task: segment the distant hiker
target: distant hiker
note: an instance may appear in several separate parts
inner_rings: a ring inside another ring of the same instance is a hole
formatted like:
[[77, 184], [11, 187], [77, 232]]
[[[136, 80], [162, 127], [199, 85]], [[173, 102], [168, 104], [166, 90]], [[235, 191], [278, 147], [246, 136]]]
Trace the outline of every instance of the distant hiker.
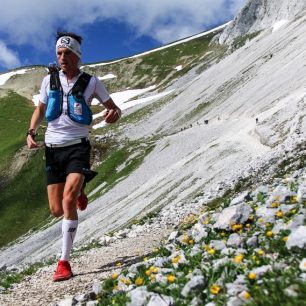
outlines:
[[82, 211], [87, 207], [88, 199], [84, 192], [85, 183], [89, 182], [97, 173], [90, 169], [90, 143], [88, 138], [90, 125], [92, 121], [92, 114], [89, 106], [94, 96], [106, 109], [104, 119], [106, 123], [115, 123], [121, 116], [121, 111], [113, 101], [102, 83], [95, 77], [79, 71], [82, 38], [74, 33], [58, 32], [56, 38], [56, 54], [61, 70], [51, 67], [50, 73], [43, 79], [40, 91], [40, 101], [32, 116], [29, 129], [27, 133], [27, 144], [30, 149], [38, 147], [35, 137], [41, 122], [45, 116], [48, 124], [45, 136], [45, 147], [47, 188], [50, 210], [53, 216], [58, 217], [63, 216], [62, 227], [63, 240], [62, 245], [62, 254], [53, 277], [54, 281], [66, 280], [72, 277], [72, 273], [69, 261], [70, 254], [78, 225], [78, 215], [77, 208]]
[[259, 120], [260, 119], [256, 118], [256, 124], [258, 124]]
[[209, 120], [204, 120], [204, 123], [207, 124], [208, 124]]

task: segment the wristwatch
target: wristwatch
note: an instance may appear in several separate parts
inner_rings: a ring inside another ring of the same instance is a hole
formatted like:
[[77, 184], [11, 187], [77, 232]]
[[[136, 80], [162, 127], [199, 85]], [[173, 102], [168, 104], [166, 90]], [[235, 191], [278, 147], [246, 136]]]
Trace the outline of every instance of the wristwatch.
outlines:
[[32, 135], [30, 136], [34, 139], [37, 134], [35, 131], [35, 129], [29, 129], [26, 134], [27, 136], [30, 135]]

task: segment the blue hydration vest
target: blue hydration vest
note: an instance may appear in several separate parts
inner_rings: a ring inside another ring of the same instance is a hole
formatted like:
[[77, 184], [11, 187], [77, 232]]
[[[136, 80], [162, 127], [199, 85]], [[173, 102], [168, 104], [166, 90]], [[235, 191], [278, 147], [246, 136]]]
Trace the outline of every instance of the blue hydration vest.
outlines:
[[[90, 125], [92, 121], [92, 113], [90, 108], [87, 104], [84, 98], [84, 92], [90, 80], [91, 76], [88, 74], [83, 72], [78, 79], [71, 90], [69, 91], [67, 99], [67, 114], [69, 115], [70, 119], [78, 123], [86, 125]], [[58, 71], [51, 71], [50, 76], [50, 88], [48, 94], [48, 101], [45, 116], [48, 122], [52, 121], [59, 117], [62, 113], [63, 109], [63, 92], [60, 81]]]

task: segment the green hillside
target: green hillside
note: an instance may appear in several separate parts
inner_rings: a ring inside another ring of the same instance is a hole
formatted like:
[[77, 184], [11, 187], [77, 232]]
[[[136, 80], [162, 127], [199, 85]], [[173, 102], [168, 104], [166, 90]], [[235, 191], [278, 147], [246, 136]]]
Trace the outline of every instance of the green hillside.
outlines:
[[[35, 151], [28, 162], [25, 159], [25, 164], [17, 174], [12, 176], [11, 167], [15, 153], [25, 146], [26, 134], [28, 127], [30, 118], [33, 111], [33, 107], [28, 100], [12, 92], [7, 96], [0, 99], [0, 183], [0, 247], [17, 238], [44, 220], [49, 215], [45, 190], [44, 175], [43, 150]], [[25, 154], [20, 153], [19, 160], [25, 158]]]

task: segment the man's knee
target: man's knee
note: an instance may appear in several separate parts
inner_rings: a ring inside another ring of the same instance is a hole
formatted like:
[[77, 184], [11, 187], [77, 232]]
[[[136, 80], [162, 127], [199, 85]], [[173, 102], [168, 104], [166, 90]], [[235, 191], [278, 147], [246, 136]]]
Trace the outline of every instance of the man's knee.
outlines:
[[78, 192], [76, 191], [72, 191], [74, 192], [68, 192], [64, 194], [63, 201], [63, 206], [68, 208], [70, 207], [74, 207], [76, 203], [78, 195]]
[[63, 209], [60, 207], [52, 207], [50, 208], [51, 214], [55, 217], [61, 217], [63, 214]]

